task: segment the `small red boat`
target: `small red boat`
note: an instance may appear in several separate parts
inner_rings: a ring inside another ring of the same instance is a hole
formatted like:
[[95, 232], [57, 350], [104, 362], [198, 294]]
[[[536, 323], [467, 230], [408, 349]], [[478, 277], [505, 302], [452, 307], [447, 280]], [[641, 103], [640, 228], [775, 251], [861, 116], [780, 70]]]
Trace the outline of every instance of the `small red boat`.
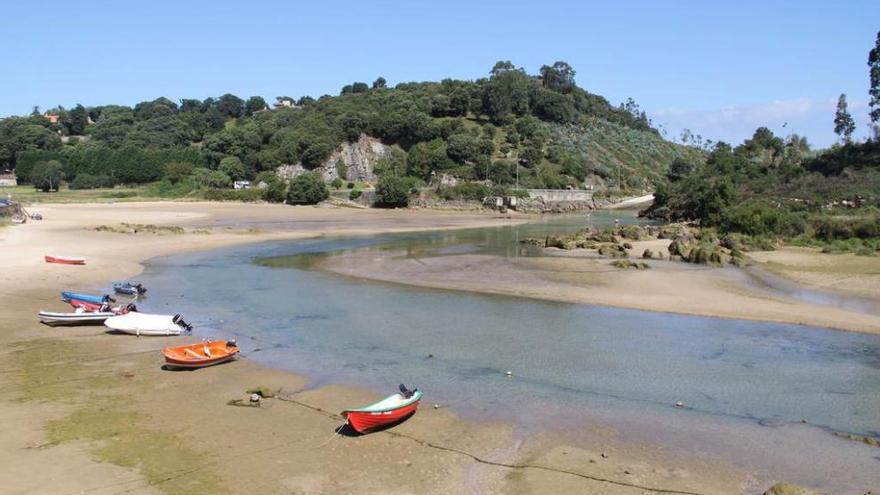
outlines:
[[234, 359], [235, 355], [239, 352], [235, 340], [228, 341], [212, 341], [195, 344], [165, 348], [163, 352], [165, 359], [167, 365], [180, 368], [200, 368], [219, 364]]
[[80, 309], [86, 313], [107, 312], [111, 312], [117, 315], [124, 314], [133, 311], [137, 311], [137, 308], [132, 302], [124, 306], [119, 306], [111, 307], [106, 303], [99, 304], [93, 302], [83, 301], [75, 299], [71, 299], [67, 301], [74, 309]]
[[85, 265], [85, 259], [79, 257], [61, 256], [45, 255], [44, 258], [46, 263], [52, 263], [74, 265]]
[[67, 302], [75, 309], [81, 309], [87, 312], [96, 312], [101, 310], [103, 304], [94, 303], [94, 302], [83, 301], [75, 299], [69, 299]]
[[398, 422], [415, 413], [419, 405], [423, 393], [417, 388], [411, 392], [401, 384], [401, 393], [394, 394], [378, 402], [361, 408], [344, 410], [341, 414], [347, 419], [347, 423], [359, 433], [365, 433]]

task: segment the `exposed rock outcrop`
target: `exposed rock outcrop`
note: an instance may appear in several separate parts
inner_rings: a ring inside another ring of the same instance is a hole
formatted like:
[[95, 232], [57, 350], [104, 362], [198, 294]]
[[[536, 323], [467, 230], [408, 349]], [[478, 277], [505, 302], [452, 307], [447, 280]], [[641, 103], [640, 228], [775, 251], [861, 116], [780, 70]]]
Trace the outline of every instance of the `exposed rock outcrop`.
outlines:
[[[360, 181], [371, 182], [375, 180], [374, 169], [376, 163], [390, 153], [391, 147], [383, 143], [378, 139], [362, 133], [357, 142], [352, 143], [346, 142], [341, 145], [319, 166], [312, 170], [319, 172], [324, 180], [328, 182], [338, 178], [349, 181]], [[275, 170], [278, 175], [285, 178], [292, 178], [308, 171], [301, 163], [290, 165], [282, 165]], [[342, 166], [337, 169], [338, 161]], [[340, 176], [340, 172], [344, 172], [344, 176]]]

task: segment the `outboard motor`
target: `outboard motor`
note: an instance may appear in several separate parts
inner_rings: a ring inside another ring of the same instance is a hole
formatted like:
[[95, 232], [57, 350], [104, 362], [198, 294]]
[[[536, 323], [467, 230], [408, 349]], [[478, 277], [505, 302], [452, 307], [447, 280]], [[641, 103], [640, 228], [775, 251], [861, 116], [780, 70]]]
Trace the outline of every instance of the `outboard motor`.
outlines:
[[235, 339], [231, 339], [226, 341], [226, 346], [229, 347], [237, 347], [237, 343]]
[[400, 384], [399, 389], [404, 398], [411, 398], [417, 389], [409, 390], [404, 384]]
[[116, 302], [116, 299], [115, 299], [108, 294], [105, 294], [103, 297], [103, 301], [105, 302], [109, 302], [114, 303]]
[[137, 308], [135, 304], [133, 303], [128, 303], [124, 308], [124, 313], [133, 312], [137, 312]]
[[187, 331], [191, 331], [192, 329], [192, 325], [185, 322], [181, 316], [180, 314], [175, 314], [172, 319], [172, 322], [180, 326], [185, 330]]
[[135, 287], [138, 294], [143, 294], [147, 292], [147, 289], [140, 283], [139, 283], [134, 286]]

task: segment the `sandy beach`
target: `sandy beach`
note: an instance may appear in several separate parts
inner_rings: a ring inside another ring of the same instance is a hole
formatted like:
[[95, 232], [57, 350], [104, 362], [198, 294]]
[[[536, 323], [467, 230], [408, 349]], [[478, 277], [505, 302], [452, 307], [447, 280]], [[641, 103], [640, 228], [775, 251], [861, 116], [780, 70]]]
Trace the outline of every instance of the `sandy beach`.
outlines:
[[[567, 251], [549, 248], [545, 258], [506, 258], [484, 255], [469, 254], [434, 257], [416, 257], [403, 252], [384, 249], [363, 249], [320, 260], [320, 267], [331, 272], [362, 278], [427, 287], [471, 291], [576, 303], [585, 303], [693, 315], [801, 324], [874, 334], [880, 333], [880, 314], [855, 311], [810, 303], [780, 294], [761, 286], [744, 271], [733, 267], [709, 267], [665, 260], [648, 260], [649, 270], [622, 270], [611, 265], [612, 260], [596, 256], [586, 251]], [[800, 250], [783, 250], [778, 252], [754, 253], [755, 259], [771, 262], [777, 273], [798, 282], [803, 281], [820, 290], [838, 289], [834, 282], [819, 284], [822, 272], [812, 267], [824, 261], [825, 271], [831, 270], [823, 259], [830, 256]], [[880, 306], [880, 272], [878, 259], [847, 255], [836, 259], [849, 263], [831, 281], [847, 278], [848, 295], [856, 295]], [[665, 253], [669, 240], [632, 242], [630, 257], [635, 258], [646, 249]]]
[[[7, 392], [0, 404], [0, 421], [9, 426], [0, 435], [0, 480], [6, 493], [342, 493], [363, 492], [402, 493], [550, 493], [562, 488], [583, 493], [640, 494], [661, 488], [676, 493], [740, 493], [750, 476], [719, 461], [671, 455], [657, 447], [621, 443], [614, 432], [599, 427], [584, 432], [593, 448], [576, 447], [551, 434], [521, 439], [505, 424], [464, 421], [446, 408], [423, 407], [414, 419], [386, 432], [355, 438], [333, 436], [342, 408], [375, 400], [375, 393], [335, 386], [306, 390], [307, 378], [262, 367], [245, 359], [199, 372], [163, 372], [160, 349], [168, 344], [187, 342], [186, 338], [134, 338], [104, 334], [102, 327], [51, 328], [39, 324], [34, 316], [39, 309], [64, 310], [56, 295], [60, 286], [89, 290], [141, 272], [143, 260], [165, 254], [275, 239], [501, 225], [526, 220], [485, 214], [309, 208], [215, 203], [131, 203], [36, 206], [46, 220], [0, 230], [0, 244], [7, 254], [0, 261], [0, 292], [4, 300], [0, 331], [5, 357], [0, 386]], [[247, 398], [245, 390], [258, 386], [278, 392], [279, 399], [266, 399], [260, 408], [228, 406], [229, 400]], [[49, 252], [87, 257], [86, 267], [48, 265], [41, 258]], [[144, 227], [137, 234], [94, 230], [101, 225], [123, 230], [121, 223], [183, 227], [184, 234]], [[283, 225], [269, 230], [251, 225]]]

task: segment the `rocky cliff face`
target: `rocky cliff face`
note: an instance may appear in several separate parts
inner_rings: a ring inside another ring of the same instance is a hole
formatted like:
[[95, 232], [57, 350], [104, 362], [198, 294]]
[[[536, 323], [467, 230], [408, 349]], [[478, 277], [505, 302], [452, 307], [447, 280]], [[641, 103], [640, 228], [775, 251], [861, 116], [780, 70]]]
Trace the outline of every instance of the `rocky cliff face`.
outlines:
[[[351, 143], [346, 142], [341, 145], [318, 167], [313, 170], [319, 172], [324, 180], [329, 182], [338, 177], [348, 181], [362, 181], [371, 182], [376, 178], [373, 172], [375, 164], [389, 153], [391, 148], [373, 137], [361, 134], [357, 142]], [[301, 163], [291, 165], [281, 165], [276, 171], [281, 177], [292, 178], [308, 171]], [[340, 160], [344, 166], [337, 170], [337, 164]], [[344, 168], [345, 176], [340, 176], [339, 172]]]

